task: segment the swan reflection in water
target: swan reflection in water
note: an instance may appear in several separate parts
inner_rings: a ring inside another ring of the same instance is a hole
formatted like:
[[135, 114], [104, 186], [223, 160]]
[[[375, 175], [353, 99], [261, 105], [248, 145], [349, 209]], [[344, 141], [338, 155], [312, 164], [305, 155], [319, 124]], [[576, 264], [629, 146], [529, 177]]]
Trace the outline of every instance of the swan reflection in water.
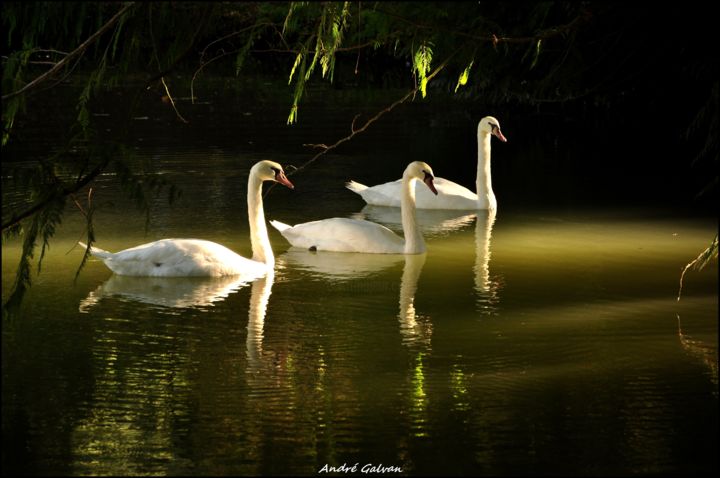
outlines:
[[323, 251], [319, 252], [311, 252], [301, 248], [291, 247], [277, 259], [279, 268], [286, 268], [303, 272], [323, 280], [330, 279], [334, 281], [340, 281], [353, 280], [370, 276], [388, 268], [403, 260], [403, 255], [397, 254], [371, 254]]
[[419, 255], [406, 255], [401, 281], [399, 301], [399, 311], [398, 316], [403, 344], [409, 346], [419, 345], [428, 350], [430, 349], [432, 332], [432, 322], [429, 316], [420, 315], [416, 312], [415, 303], [415, 297], [419, 278], [426, 260], [426, 254]]
[[474, 277], [476, 296], [476, 311], [488, 313], [495, 313], [499, 302], [499, 292], [501, 288], [501, 282], [490, 274], [490, 258], [491, 254], [490, 250], [492, 231], [496, 218], [496, 212], [494, 211], [478, 211], [476, 217], [475, 240], [475, 250]]
[[270, 271], [266, 276], [253, 282], [252, 285], [248, 315], [246, 346], [246, 352], [247, 364], [246, 371], [250, 376], [262, 372], [269, 364], [263, 360], [263, 348], [264, 326], [269, 299], [271, 294], [274, 281], [274, 271]]
[[[417, 314], [415, 307], [415, 295], [419, 278], [426, 260], [426, 254], [372, 254], [329, 252], [311, 252], [297, 248], [292, 248], [278, 258], [279, 268], [287, 267], [302, 271], [322, 280], [329, 280], [336, 283], [367, 278], [392, 267], [404, 260], [403, 274], [400, 280], [399, 307], [398, 319], [402, 340], [405, 345], [418, 344], [429, 347], [432, 330], [432, 325], [429, 317]], [[385, 289], [387, 284], [383, 283], [381, 287]], [[367, 287], [368, 281], [362, 286]]]
[[[494, 313], [499, 303], [499, 292], [502, 287], [501, 281], [490, 273], [491, 242], [492, 232], [496, 218], [496, 210], [447, 210], [417, 209], [417, 221], [425, 235], [431, 237], [437, 237], [461, 230], [475, 222], [475, 261], [473, 267], [476, 298], [476, 311], [486, 313]], [[401, 228], [401, 220], [399, 208], [367, 205], [354, 217], [361, 219], [363, 218], [384, 224], [392, 229]]]
[[[450, 210], [428, 209], [416, 209], [416, 220], [422, 231], [425, 235], [430, 237], [459, 230], [465, 226], [471, 224], [478, 211], [470, 210]], [[400, 209], [395, 207], [365, 205], [361, 211], [353, 215], [354, 218], [367, 220], [383, 224], [391, 229], [398, 230], [402, 229]]]
[[683, 349], [691, 356], [695, 358], [706, 366], [711, 380], [714, 386], [714, 394], [718, 395], [718, 363], [717, 346], [714, 346], [702, 340], [696, 338], [683, 331], [681, 324], [681, 318], [679, 314], [676, 314], [678, 326], [678, 338]]
[[164, 307], [171, 308], [208, 307], [227, 298], [230, 294], [251, 283], [248, 278], [240, 276], [206, 277], [136, 277], [113, 274], [108, 280], [89, 293], [87, 297], [79, 303], [79, 312], [86, 313], [104, 298], [112, 297]]

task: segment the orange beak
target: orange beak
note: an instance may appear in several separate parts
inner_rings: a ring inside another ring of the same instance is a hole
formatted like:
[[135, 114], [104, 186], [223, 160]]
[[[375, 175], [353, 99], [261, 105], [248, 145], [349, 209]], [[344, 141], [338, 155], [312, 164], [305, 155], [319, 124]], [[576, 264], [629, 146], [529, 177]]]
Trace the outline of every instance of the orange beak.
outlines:
[[285, 175], [283, 171], [277, 171], [275, 176], [275, 180], [279, 183], [291, 189], [294, 189], [294, 186]]

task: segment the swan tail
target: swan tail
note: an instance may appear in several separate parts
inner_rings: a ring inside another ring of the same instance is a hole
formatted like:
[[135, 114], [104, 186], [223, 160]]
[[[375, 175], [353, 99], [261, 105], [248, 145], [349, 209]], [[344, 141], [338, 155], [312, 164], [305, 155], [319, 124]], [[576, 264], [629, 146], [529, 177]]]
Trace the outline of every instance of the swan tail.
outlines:
[[272, 221], [269, 221], [271, 225], [281, 233], [285, 230], [290, 228], [292, 227], [286, 224], [275, 220], [270, 220]]
[[[113, 253], [111, 253], [102, 249], [92, 246], [90, 249], [91, 254], [94, 256], [104, 259], [112, 257]], [[87, 244], [84, 243], [78, 240], [78, 244], [85, 249], [87, 249]]]
[[346, 182], [345, 186], [350, 190], [358, 194], [359, 194], [369, 188], [367, 186], [357, 182], [351, 180], [347, 182]]

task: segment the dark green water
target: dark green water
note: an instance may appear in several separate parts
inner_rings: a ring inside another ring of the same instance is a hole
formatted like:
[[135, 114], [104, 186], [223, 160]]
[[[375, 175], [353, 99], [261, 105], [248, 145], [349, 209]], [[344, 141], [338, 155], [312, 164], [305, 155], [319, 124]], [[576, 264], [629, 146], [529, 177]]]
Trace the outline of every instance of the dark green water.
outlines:
[[[228, 279], [151, 279], [114, 277], [99, 260], [90, 262], [73, 284], [82, 251], [72, 246], [82, 235], [82, 217], [72, 212], [62, 225], [18, 317], [3, 324], [2, 353], [3, 472], [25, 474], [116, 475], [314, 475], [326, 465], [394, 467], [384, 474], [561, 475], [716, 474], [718, 435], [718, 303], [717, 264], [686, 276], [683, 300], [676, 302], [680, 268], [706, 247], [718, 229], [716, 220], [661, 208], [504, 207], [500, 189], [498, 215], [432, 212], [419, 215], [429, 249], [426, 255], [410, 257], [311, 252], [291, 249], [276, 231], [269, 232], [278, 263], [273, 276], [247, 285]], [[246, 256], [250, 251], [245, 202], [247, 170], [261, 155], [235, 154], [219, 148], [209, 152], [162, 150], [153, 156], [154, 167], [183, 188], [184, 195], [172, 208], [159, 198], [146, 236], [143, 220], [115, 190], [111, 177], [102, 177], [95, 188], [97, 245], [113, 251], [164, 237], [196, 237], [217, 241]], [[319, 166], [293, 178], [297, 190], [274, 189], [265, 201], [266, 217], [292, 223], [332, 216], [365, 217], [399, 230], [399, 210], [363, 207], [362, 200], [342, 187], [346, 179], [374, 182], [396, 178], [409, 157], [389, 163], [358, 155], [326, 157]], [[3, 299], [11, 286], [20, 244], [3, 243]], [[299, 164], [308, 156], [272, 155], [282, 164]], [[438, 176], [455, 178], [428, 159]], [[6, 188], [4, 200], [13, 200], [13, 191]]]

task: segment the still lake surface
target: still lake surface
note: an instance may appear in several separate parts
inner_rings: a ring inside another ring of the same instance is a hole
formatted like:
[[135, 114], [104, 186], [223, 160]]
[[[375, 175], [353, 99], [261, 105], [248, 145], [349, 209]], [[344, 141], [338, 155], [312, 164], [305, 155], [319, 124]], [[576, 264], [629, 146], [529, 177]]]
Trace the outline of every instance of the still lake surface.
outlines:
[[[499, 212], [418, 212], [429, 252], [416, 257], [311, 252], [291, 248], [274, 228], [269, 230], [277, 262], [273, 276], [248, 284], [226, 279], [167, 279], [115, 277], [99, 260], [91, 260], [73, 282], [83, 252], [73, 244], [84, 235], [81, 215], [70, 210], [17, 317], [3, 324], [2, 349], [3, 466], [8, 473], [78, 475], [314, 475], [326, 465], [393, 467], [387, 474], [559, 475], [716, 474], [718, 470], [718, 322], [717, 263], [686, 276], [682, 301], [676, 301], [680, 269], [708, 245], [717, 230], [717, 219], [661, 207], [533, 207], [502, 203], [508, 193], [497, 188]], [[146, 234], [144, 219], [116, 188], [112, 176], [102, 176], [95, 184], [97, 246], [114, 251], [165, 237], [197, 237], [221, 243], [244, 255], [250, 254], [245, 197], [248, 169], [261, 158], [299, 166], [309, 155], [239, 153], [219, 147], [209, 151], [158, 148], [142, 159], [184, 191], [174, 206], [158, 196]], [[265, 200], [266, 218], [292, 223], [335, 216], [368, 218], [401, 232], [399, 209], [369, 207], [342, 186], [348, 178], [371, 184], [398, 178], [411, 157], [382, 158], [360, 155], [329, 155], [292, 179], [297, 189], [274, 188]], [[12, 284], [21, 244], [9, 240], [2, 245], [3, 300]], [[460, 180], [454, 172], [427, 159], [440, 177]], [[4, 202], [17, 199], [11, 188], [4, 188]]]

